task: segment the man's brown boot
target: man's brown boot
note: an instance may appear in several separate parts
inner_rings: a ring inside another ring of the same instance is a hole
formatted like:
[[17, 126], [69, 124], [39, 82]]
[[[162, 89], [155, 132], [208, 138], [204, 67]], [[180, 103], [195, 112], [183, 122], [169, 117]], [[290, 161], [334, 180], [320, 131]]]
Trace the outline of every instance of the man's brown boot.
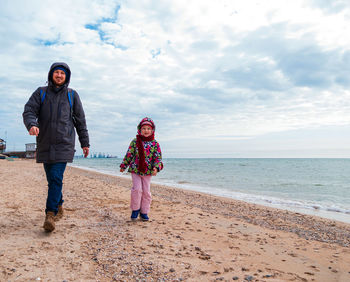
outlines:
[[61, 205], [58, 206], [58, 211], [55, 217], [55, 221], [59, 221], [63, 216], [64, 213], [63, 206]]
[[55, 216], [54, 212], [50, 211], [48, 211], [46, 215], [45, 221], [43, 227], [44, 228], [46, 232], [52, 232], [55, 228], [55, 222], [54, 220]]

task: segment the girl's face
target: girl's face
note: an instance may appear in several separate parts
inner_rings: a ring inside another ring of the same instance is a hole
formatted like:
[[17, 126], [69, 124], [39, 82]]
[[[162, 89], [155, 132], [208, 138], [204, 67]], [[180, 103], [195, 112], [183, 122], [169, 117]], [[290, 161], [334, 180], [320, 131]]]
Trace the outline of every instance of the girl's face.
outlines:
[[148, 125], [145, 125], [141, 127], [141, 135], [145, 137], [148, 137], [152, 135], [153, 131], [152, 127]]

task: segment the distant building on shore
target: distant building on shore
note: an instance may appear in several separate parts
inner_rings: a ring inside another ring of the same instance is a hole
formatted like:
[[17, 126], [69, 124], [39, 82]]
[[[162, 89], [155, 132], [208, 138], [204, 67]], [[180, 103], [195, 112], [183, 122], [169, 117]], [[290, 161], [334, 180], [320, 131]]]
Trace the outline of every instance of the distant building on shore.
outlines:
[[0, 153], [1, 153], [5, 152], [6, 148], [6, 141], [2, 139], [0, 139]]
[[[25, 151], [10, 151], [2, 152], [3, 154], [9, 157], [20, 158], [25, 158], [32, 159], [36, 158], [36, 143], [29, 143], [25, 144]], [[1, 138], [0, 140], [2, 140]], [[1, 154], [1, 150], [0, 152]]]
[[26, 153], [25, 157], [31, 159], [36, 158], [36, 143], [27, 143], [26, 145], [25, 143], [26, 149]]

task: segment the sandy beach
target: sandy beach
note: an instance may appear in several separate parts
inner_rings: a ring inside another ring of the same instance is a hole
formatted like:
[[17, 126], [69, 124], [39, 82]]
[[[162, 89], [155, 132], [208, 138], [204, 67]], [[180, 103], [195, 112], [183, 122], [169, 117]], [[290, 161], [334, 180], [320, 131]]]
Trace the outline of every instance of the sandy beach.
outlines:
[[152, 202], [149, 222], [131, 222], [129, 205], [131, 180], [70, 167], [66, 170], [63, 189], [65, 214], [52, 233], [45, 233], [42, 228], [47, 190], [47, 185], [42, 165], [30, 160], [18, 160], [12, 161], [0, 160], [0, 281], [227, 281], [350, 281], [350, 224], [334, 221], [297, 213], [269, 208], [224, 198], [152, 184]]

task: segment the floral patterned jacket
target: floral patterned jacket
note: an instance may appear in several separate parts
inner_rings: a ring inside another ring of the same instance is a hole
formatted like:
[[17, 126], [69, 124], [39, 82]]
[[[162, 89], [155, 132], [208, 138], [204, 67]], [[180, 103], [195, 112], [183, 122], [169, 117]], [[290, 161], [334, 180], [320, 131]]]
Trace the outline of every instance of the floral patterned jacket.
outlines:
[[145, 160], [147, 164], [147, 172], [143, 173], [138, 170], [139, 159], [137, 146], [135, 137], [131, 142], [122, 163], [120, 164], [120, 168], [125, 169], [129, 166], [128, 172], [135, 173], [141, 175], [151, 175], [153, 168], [157, 168], [158, 172], [163, 169], [162, 156], [161, 149], [159, 143], [155, 139], [152, 141], [143, 141], [145, 156]]

